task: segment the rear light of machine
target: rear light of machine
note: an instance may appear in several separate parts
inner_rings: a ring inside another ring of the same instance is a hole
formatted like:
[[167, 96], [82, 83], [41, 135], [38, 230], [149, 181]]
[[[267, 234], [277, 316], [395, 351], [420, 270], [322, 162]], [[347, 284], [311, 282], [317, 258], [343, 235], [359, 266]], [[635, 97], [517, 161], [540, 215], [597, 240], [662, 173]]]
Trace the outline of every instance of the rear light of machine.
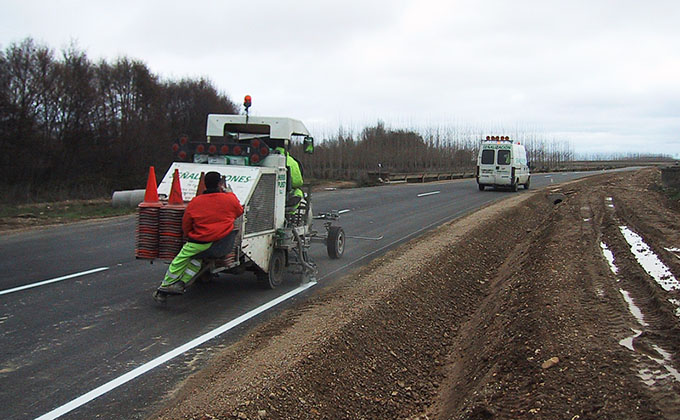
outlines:
[[233, 149], [233, 155], [237, 155], [235, 156], [241, 155], [242, 150], [240, 146], [234, 146]]
[[253, 163], [258, 163], [260, 160], [260, 156], [258, 154], [254, 153], [250, 155], [250, 162]]
[[188, 138], [187, 136], [183, 136], [179, 139], [179, 143], [182, 145], [186, 145], [188, 142]]
[[180, 148], [179, 144], [176, 143], [172, 145], [172, 148], [173, 152], [178, 152]]
[[222, 145], [220, 149], [221, 154], [228, 154], [229, 152], [229, 146], [227, 145]]
[[251, 146], [255, 149], [259, 148], [260, 144], [260, 140], [258, 139], [253, 139], [251, 143]]
[[204, 153], [205, 151], [205, 146], [202, 144], [198, 144], [200, 145], [197, 145], [195, 150], [197, 154], [198, 153]]
[[178, 154], [178, 157], [182, 160], [186, 159], [187, 155], [188, 154], [184, 151], [180, 151]]
[[217, 147], [214, 145], [210, 145], [208, 149], [208, 153], [211, 154], [216, 154], [217, 150]]
[[269, 148], [265, 146], [264, 146], [260, 148], [260, 154], [262, 157], [266, 157], [269, 153]]

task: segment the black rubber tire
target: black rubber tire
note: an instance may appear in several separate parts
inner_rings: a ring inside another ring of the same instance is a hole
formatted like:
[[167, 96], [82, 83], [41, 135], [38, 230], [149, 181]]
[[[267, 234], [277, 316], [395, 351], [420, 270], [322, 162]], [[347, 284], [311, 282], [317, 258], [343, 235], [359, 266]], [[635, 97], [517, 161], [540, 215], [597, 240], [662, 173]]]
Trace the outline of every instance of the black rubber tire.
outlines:
[[256, 273], [258, 283], [263, 287], [269, 289], [274, 289], [282, 283], [284, 277], [285, 265], [285, 256], [283, 251], [276, 249], [273, 253], [270, 259], [269, 266], [269, 272], [267, 273], [259, 269]]
[[511, 191], [513, 192], [517, 192], [518, 190], [518, 186], [517, 181], [516, 181], [511, 184]]
[[485, 189], [485, 185], [481, 184], [478, 184], [479, 191], [484, 191]]
[[345, 244], [345, 239], [346, 239], [344, 231], [341, 227], [337, 226], [330, 226], [328, 232], [328, 237], [326, 242], [328, 255], [331, 259], [338, 259], [344, 254]]
[[527, 181], [524, 185], [524, 189], [527, 190], [530, 188], [530, 176], [529, 178], [528, 176]]

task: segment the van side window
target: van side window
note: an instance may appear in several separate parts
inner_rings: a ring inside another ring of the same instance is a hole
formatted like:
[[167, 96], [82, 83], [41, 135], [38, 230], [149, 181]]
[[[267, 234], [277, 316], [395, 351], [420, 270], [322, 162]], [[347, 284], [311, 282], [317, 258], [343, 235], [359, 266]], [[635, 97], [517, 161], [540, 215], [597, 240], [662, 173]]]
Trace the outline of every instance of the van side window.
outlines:
[[484, 164], [493, 164], [494, 162], [494, 150], [488, 149], [486, 149], [482, 151], [481, 163]]
[[509, 165], [510, 163], [510, 151], [508, 150], [500, 150], [498, 151], [497, 164], [500, 165]]

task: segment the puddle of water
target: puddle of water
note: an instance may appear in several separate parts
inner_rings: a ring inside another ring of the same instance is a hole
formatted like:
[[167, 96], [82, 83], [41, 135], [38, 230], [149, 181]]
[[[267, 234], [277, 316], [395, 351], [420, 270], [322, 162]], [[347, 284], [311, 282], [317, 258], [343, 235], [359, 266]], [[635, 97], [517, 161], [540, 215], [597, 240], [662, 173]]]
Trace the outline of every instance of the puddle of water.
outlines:
[[633, 347], [633, 340], [638, 337], [642, 334], [642, 331], [633, 329], [632, 330], [635, 334], [629, 337], [623, 339], [619, 341], [619, 344], [627, 348], [632, 351], [635, 351]]
[[658, 257], [644, 241], [641, 237], [626, 226], [619, 226], [619, 228], [630, 247], [633, 254], [638, 262], [647, 273], [666, 291], [676, 290], [680, 289], [680, 283], [674, 276], [669, 269]]
[[620, 292], [623, 296], [625, 301], [627, 302], [629, 311], [634, 315], [638, 322], [642, 326], [649, 326], [644, 320], [644, 316], [641, 310], [634, 302], [629, 293], [625, 290], [619, 289]]
[[600, 242], [600, 245], [602, 249], [602, 252], [608, 263], [612, 272], [615, 274], [619, 273], [618, 272], [618, 268], [614, 263], [614, 258], [613, 253], [609, 250], [607, 246], [604, 242]]

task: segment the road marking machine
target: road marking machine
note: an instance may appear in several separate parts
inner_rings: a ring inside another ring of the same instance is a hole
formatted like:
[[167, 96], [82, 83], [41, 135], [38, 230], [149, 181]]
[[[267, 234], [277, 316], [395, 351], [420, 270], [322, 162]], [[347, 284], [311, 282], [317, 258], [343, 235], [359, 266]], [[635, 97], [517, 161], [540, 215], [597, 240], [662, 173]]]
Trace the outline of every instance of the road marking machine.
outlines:
[[[201, 189], [202, 174], [212, 171], [220, 173], [228, 186], [244, 207], [244, 214], [234, 222], [235, 238], [231, 249], [214, 249], [217, 242], [205, 252], [197, 255], [203, 262], [201, 270], [195, 274], [187, 286], [196, 281], [208, 281], [221, 272], [236, 274], [251, 271], [265, 288], [274, 288], [282, 282], [286, 271], [301, 275], [303, 282], [315, 281], [317, 269], [308, 252], [312, 242], [325, 244], [329, 258], [338, 259], [344, 254], [346, 237], [342, 227], [333, 224], [339, 217], [338, 211], [313, 215], [311, 190], [298, 199], [291, 193], [289, 169], [286, 164], [290, 145], [294, 140], [302, 139], [305, 153], [313, 152], [313, 139], [302, 122], [288, 118], [250, 116], [246, 115], [209, 115], [207, 120], [206, 141], [194, 142], [183, 136], [173, 147], [176, 158], [158, 186], [156, 202], [151, 199], [139, 204], [136, 238], [136, 257], [140, 259], [171, 261], [181, 248], [185, 240], [180, 226], [185, 206]], [[153, 298], [164, 303], [168, 294], [157, 290]], [[313, 220], [320, 220], [324, 227], [319, 231], [313, 227]]]

